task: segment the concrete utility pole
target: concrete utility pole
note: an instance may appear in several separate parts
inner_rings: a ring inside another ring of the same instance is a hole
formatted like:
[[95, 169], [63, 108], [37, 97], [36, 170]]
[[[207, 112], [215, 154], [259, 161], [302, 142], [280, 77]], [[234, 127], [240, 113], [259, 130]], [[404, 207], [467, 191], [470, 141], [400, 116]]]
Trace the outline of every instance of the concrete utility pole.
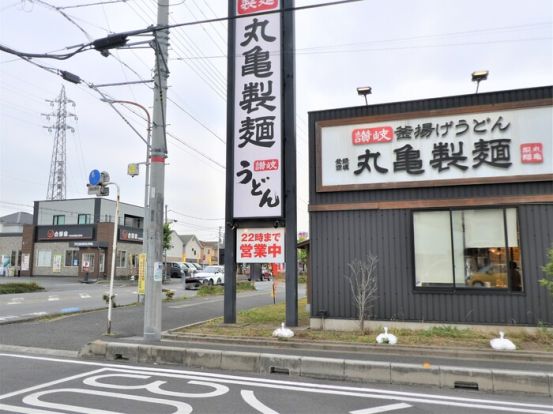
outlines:
[[[154, 32], [153, 46], [155, 50], [156, 60], [154, 79], [154, 97], [152, 135], [152, 146], [150, 154], [150, 181], [149, 206], [150, 214], [149, 221], [147, 270], [145, 289], [144, 334], [144, 340], [159, 341], [161, 338], [161, 294], [163, 274], [162, 247], [164, 216], [164, 183], [165, 161], [167, 157], [166, 128], [166, 101], [168, 70], [168, 49], [169, 33], [167, 29]], [[169, 11], [169, 0], [158, 0], [158, 14], [157, 27], [163, 27], [168, 25]]]

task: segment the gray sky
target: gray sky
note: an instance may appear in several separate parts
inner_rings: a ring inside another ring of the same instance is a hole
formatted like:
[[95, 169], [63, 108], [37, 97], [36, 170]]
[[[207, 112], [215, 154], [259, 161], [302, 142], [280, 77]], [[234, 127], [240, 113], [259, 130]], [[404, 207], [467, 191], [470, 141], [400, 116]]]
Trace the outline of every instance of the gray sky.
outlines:
[[[549, 85], [553, 82], [553, 2], [549, 0], [388, 0], [379, 2], [367, 1], [296, 12], [296, 125], [298, 153], [298, 231], [308, 231], [307, 121], [309, 111], [363, 105], [365, 100], [356, 94], [356, 87], [368, 85], [374, 89], [368, 103], [380, 103], [473, 93], [476, 85], [470, 81], [471, 71], [488, 68], [490, 76], [479, 88], [483, 92]], [[0, 52], [0, 216], [19, 211], [32, 212], [33, 201], [46, 199], [53, 140], [45, 126], [53, 123], [40, 114], [54, 111], [46, 99], [56, 99], [63, 84], [67, 95], [77, 105], [68, 109], [79, 117], [68, 121], [76, 133], [67, 132], [67, 198], [87, 198], [86, 186], [89, 171], [96, 168], [109, 171], [112, 179], [120, 185], [122, 202], [142, 205], [144, 198], [143, 175], [133, 178], [126, 175], [126, 164], [145, 160], [145, 146], [127, 124], [90, 87], [65, 82], [61, 78], [11, 55]], [[173, 227], [180, 234], [194, 233], [202, 240], [216, 240], [218, 227], [224, 225], [226, 113], [226, 23], [214, 23], [171, 30], [169, 97], [167, 110], [169, 163], [166, 169], [166, 200], [170, 218], [179, 220]], [[31, 53], [63, 52], [66, 47], [84, 43], [117, 32], [143, 28], [156, 23], [156, 0], [133, 0], [75, 8], [69, 6], [98, 3], [103, 0], [0, 0], [0, 43], [17, 50]], [[36, 60], [39, 64], [69, 71], [96, 85], [150, 79], [154, 62], [152, 49], [120, 50], [107, 58], [94, 51], [81, 53], [67, 60]], [[228, 2], [223, 0], [172, 0], [170, 23], [179, 23], [226, 16]], [[153, 95], [149, 84], [101, 88], [113, 98], [134, 101], [152, 109]], [[140, 111], [131, 111], [120, 105], [121, 111], [138, 131], [145, 134], [146, 124]], [[296, 0], [296, 6], [318, 3], [314, 0]], [[74, 23], [64, 17], [59, 10], [67, 14]]]

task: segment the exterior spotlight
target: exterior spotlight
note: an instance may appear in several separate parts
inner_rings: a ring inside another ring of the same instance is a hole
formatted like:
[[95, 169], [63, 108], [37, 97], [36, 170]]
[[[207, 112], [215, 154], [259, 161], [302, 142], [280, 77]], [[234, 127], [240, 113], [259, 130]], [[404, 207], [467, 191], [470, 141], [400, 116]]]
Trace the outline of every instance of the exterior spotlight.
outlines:
[[368, 105], [367, 96], [368, 95], [372, 93], [372, 88], [368, 86], [364, 87], [358, 87], [357, 90], [358, 95], [360, 95], [364, 96], [366, 105]]
[[476, 92], [474, 93], [478, 93], [479, 85], [481, 81], [487, 80], [489, 72], [488, 70], [482, 70], [478, 71], [474, 71], [472, 74], [472, 80], [473, 82], [477, 82]]

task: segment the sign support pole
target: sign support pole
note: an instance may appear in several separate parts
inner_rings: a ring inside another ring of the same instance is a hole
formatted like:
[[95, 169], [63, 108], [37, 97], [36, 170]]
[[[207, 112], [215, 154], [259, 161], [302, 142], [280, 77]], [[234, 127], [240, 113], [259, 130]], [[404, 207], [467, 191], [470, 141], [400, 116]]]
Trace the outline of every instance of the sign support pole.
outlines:
[[295, 63], [294, 0], [283, 0], [283, 9], [288, 11], [282, 11], [282, 62], [283, 74], [282, 79], [284, 86], [282, 103], [283, 107], [284, 167], [284, 202], [286, 228], [285, 239], [286, 287], [286, 325], [292, 327], [298, 326], [298, 299], [297, 276], [297, 210], [296, 155], [295, 118]]
[[[234, 178], [232, 173], [234, 166], [234, 144], [228, 144], [233, 142], [234, 128], [234, 111], [233, 104], [227, 104], [227, 141], [226, 164], [227, 171], [226, 176], [226, 198], [225, 207], [226, 227], [224, 239], [225, 250], [224, 265], [225, 278], [224, 291], [224, 323], [232, 324], [236, 322], [236, 228], [233, 223], [234, 185], [233, 186]], [[235, 91], [234, 78], [235, 80], [235, 19], [228, 20], [228, 56], [232, 57], [229, 62], [227, 70], [227, 98], [228, 102], [233, 102]], [[228, 16], [235, 16], [236, 12], [236, 1], [229, 1]]]

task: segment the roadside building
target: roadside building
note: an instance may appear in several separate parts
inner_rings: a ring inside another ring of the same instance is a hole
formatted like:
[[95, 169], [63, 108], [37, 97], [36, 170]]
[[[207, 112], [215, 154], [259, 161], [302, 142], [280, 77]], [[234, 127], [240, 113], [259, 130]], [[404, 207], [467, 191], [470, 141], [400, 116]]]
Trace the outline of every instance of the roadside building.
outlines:
[[553, 324], [553, 303], [546, 290], [538, 284], [549, 248], [553, 245], [553, 86], [318, 111], [309, 113], [310, 147], [310, 230], [311, 322], [314, 327], [324, 326], [333, 329], [357, 328], [357, 313], [348, 279], [348, 264], [372, 254], [377, 257], [377, 290], [372, 318], [380, 325], [385, 321], [469, 324], [534, 325], [540, 323]]
[[200, 263], [205, 266], [206, 265], [214, 265], [219, 264], [218, 251], [218, 245], [217, 241], [200, 241], [201, 249], [201, 258]]
[[183, 262], [184, 250], [184, 245], [182, 240], [175, 230], [171, 230], [170, 243], [171, 247], [166, 251], [166, 262]]
[[[33, 224], [25, 225], [23, 230], [21, 275], [78, 276], [84, 279], [106, 278], [110, 273], [112, 256], [115, 207], [115, 201], [103, 198], [88, 198], [82, 199], [36, 201], [34, 205]], [[127, 277], [138, 274], [138, 256], [143, 250], [143, 207], [120, 202], [120, 211], [115, 268], [115, 277]]]
[[183, 262], [200, 263], [201, 253], [201, 246], [200, 242], [195, 235], [179, 235], [183, 245]]
[[24, 224], [32, 224], [32, 214], [24, 212], [18, 212], [0, 217], [0, 276], [18, 276], [21, 264], [22, 237]]

